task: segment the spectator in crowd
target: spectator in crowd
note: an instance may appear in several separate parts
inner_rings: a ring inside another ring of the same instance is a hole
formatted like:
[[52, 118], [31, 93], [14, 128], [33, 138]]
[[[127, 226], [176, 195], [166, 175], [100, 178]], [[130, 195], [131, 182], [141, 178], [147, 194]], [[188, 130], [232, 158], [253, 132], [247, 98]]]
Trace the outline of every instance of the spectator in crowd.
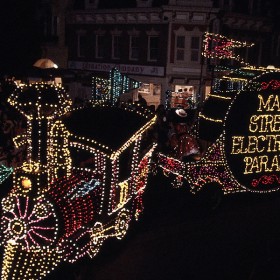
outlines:
[[144, 97], [140, 94], [138, 94], [138, 101], [137, 102], [140, 106], [145, 107], [147, 106], [147, 100], [146, 102], [145, 98], [142, 98]]
[[200, 159], [200, 148], [198, 143], [194, 137], [190, 133], [186, 120], [187, 114], [184, 109], [177, 109], [175, 112], [178, 118], [174, 118], [169, 135], [169, 141], [172, 155], [177, 158], [183, 161], [189, 161], [196, 160]]
[[14, 146], [13, 139], [16, 136], [25, 134], [26, 128], [26, 124], [22, 116], [15, 111], [11, 107], [11, 110], [7, 110], [10, 104], [6, 104], [6, 101], [1, 101], [0, 106], [0, 163], [6, 166], [15, 168], [21, 165], [25, 157], [24, 154], [25, 147], [18, 149]]

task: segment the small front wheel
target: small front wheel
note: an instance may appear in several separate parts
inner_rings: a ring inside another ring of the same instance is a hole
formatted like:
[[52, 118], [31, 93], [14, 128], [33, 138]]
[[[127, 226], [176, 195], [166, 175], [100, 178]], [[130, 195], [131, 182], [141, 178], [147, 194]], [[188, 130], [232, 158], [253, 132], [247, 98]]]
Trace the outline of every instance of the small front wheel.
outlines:
[[90, 232], [90, 250], [88, 251], [88, 255], [92, 258], [98, 253], [102, 244], [105, 239], [103, 224], [100, 222], [96, 222]]
[[116, 238], [118, 239], [122, 239], [125, 235], [128, 229], [130, 221], [131, 220], [129, 211], [126, 209], [122, 209], [118, 215], [115, 222], [115, 230]]

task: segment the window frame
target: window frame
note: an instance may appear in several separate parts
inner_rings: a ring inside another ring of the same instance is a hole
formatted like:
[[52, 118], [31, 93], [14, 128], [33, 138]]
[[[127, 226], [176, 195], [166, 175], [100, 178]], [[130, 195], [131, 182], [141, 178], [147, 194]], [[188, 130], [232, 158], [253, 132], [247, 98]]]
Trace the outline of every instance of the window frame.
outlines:
[[[200, 36], [192, 35], [190, 38], [190, 62], [200, 62], [200, 54], [199, 56], [200, 52], [201, 44], [201, 40]], [[195, 39], [198, 41], [196, 42], [195, 43], [199, 44], [196, 46], [194, 46], [195, 44], [193, 39]], [[193, 59], [193, 54], [195, 54], [196, 58], [197, 59]]]
[[[186, 57], [185, 55], [186, 47], [186, 36], [181, 34], [177, 34], [176, 36], [175, 47], [175, 60], [178, 61], [182, 62], [185, 61]], [[179, 54], [182, 55], [182, 58], [179, 58]], [[181, 43], [178, 39], [182, 40]], [[181, 44], [182, 42], [182, 46]]]
[[[113, 34], [112, 37], [112, 59], [119, 59], [121, 58], [120, 51], [121, 49], [120, 48], [121, 36], [118, 34]], [[117, 46], [116, 44], [117, 42]]]
[[[140, 52], [138, 51], [140, 50], [139, 46], [140, 36], [138, 35], [130, 35], [129, 40], [129, 60], [138, 61], [139, 59]], [[137, 39], [136, 44], [135, 46], [132, 46], [133, 42], [133, 39]], [[137, 55], [135, 58], [133, 55], [136, 50]]]
[[[86, 41], [87, 38], [85, 33], [78, 33], [77, 36], [77, 55], [79, 58], [83, 58], [86, 57]], [[83, 46], [82, 47], [81, 41], [82, 37], [84, 39], [84, 43], [85, 45]]]
[[[159, 43], [160, 37], [157, 35], [150, 35], [148, 38], [148, 61], [158, 61], [159, 57]], [[157, 45], [156, 47], [152, 47], [151, 44], [151, 39], [157, 39]], [[154, 55], [151, 55], [153, 50], [157, 53], [153, 56]]]

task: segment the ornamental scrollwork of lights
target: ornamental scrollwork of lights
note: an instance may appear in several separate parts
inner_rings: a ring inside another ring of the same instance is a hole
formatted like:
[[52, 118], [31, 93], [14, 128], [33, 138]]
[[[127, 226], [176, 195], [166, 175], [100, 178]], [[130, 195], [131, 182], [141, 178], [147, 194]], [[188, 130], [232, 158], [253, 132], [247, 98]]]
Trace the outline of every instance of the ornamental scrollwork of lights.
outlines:
[[[280, 69], [271, 68], [241, 67], [225, 75], [217, 81], [212, 94], [210, 94], [204, 105], [204, 111], [200, 112], [196, 137], [204, 136], [207, 128], [211, 142], [205, 153], [199, 160], [186, 162], [181, 159], [160, 152], [157, 158], [159, 167], [163, 170], [165, 175], [174, 178], [174, 187], [181, 187], [185, 180], [192, 193], [196, 193], [213, 183], [222, 190], [224, 194], [239, 192], [270, 193], [279, 190], [280, 175], [280, 160], [278, 154], [278, 147], [280, 136]], [[218, 103], [222, 105], [219, 110], [213, 105]]]
[[[137, 220], [143, 209], [142, 197], [145, 190], [150, 170], [152, 156], [157, 144], [146, 139], [148, 132], [156, 122], [155, 114], [146, 109], [138, 107], [130, 108], [123, 106], [121, 108], [107, 102], [91, 102], [86, 105], [74, 108], [68, 95], [63, 87], [42, 83], [18, 86], [8, 100], [27, 120], [26, 134], [15, 137], [14, 141], [18, 148], [25, 144], [27, 155], [23, 165], [14, 169], [1, 167], [1, 183], [12, 173], [13, 185], [7, 196], [2, 199], [1, 236], [1, 244], [4, 248], [1, 279], [5, 280], [16, 279], [42, 279], [59, 265], [62, 261], [72, 263], [85, 256], [94, 257], [105, 240], [111, 237], [123, 239], [133, 219]], [[114, 141], [112, 141], [112, 133], [114, 133]], [[124, 119], [131, 121], [123, 123]], [[118, 117], [120, 126], [117, 125]]]

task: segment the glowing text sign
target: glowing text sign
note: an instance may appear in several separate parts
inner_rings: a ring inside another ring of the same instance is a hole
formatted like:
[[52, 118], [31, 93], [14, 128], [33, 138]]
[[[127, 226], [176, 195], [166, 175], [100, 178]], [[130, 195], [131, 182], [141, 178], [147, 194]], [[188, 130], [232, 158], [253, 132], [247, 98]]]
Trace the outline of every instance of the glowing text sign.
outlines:
[[[241, 92], [231, 106], [225, 126], [225, 153], [228, 167], [235, 178], [241, 185], [246, 187], [255, 191], [271, 191], [279, 188], [280, 184], [280, 155], [278, 155], [280, 150], [280, 96], [279, 87], [275, 88], [270, 85], [275, 85], [275, 79], [274, 82], [262, 82], [261, 85], [266, 84], [256, 91], [247, 91]], [[278, 82], [280, 81], [280, 76]]]
[[271, 115], [274, 112], [280, 112], [279, 95], [270, 95], [266, 100], [262, 95], [258, 95], [259, 103], [259, 107], [256, 114], [251, 116], [248, 130], [253, 135], [243, 136], [232, 136], [232, 154], [245, 154], [244, 160], [245, 166], [244, 174], [266, 172], [274, 172], [280, 170], [278, 155], [271, 156], [271, 154], [280, 151], [280, 134], [274, 134], [276, 133], [280, 133], [280, 114]]

